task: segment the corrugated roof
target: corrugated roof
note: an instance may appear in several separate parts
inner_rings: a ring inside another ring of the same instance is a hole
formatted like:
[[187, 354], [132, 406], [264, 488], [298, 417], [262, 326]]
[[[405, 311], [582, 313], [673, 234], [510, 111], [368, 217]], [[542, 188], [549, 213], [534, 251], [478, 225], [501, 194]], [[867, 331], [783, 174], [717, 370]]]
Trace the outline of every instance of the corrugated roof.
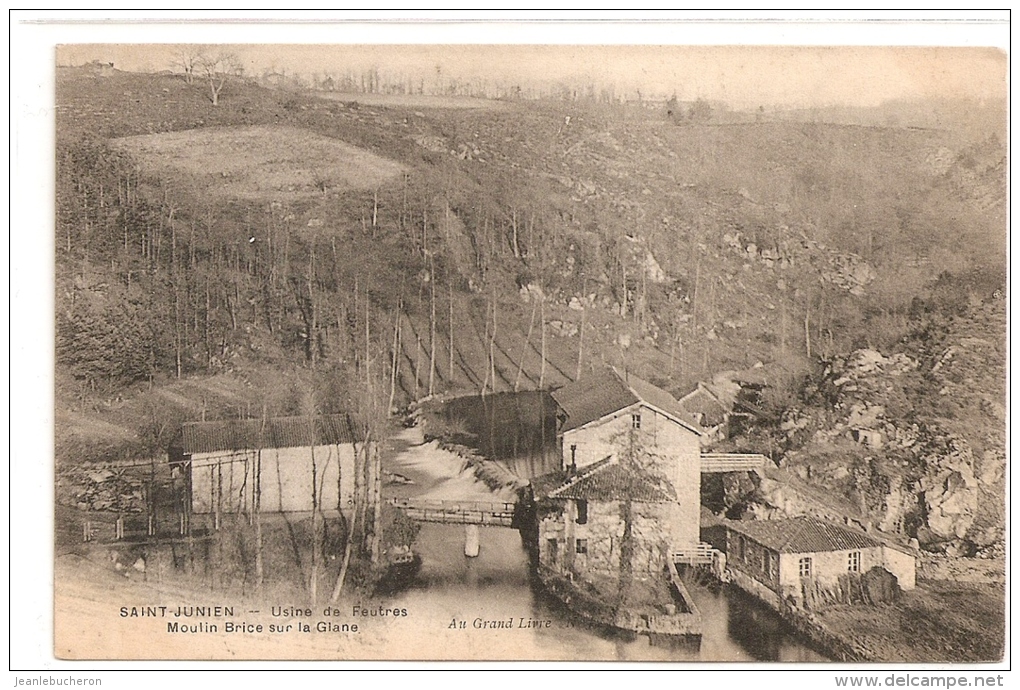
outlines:
[[882, 546], [882, 542], [862, 532], [815, 518], [803, 516], [788, 519], [732, 522], [728, 523], [729, 528], [748, 537], [772, 550], [784, 553], [809, 553], [860, 549]]
[[267, 448], [303, 447], [312, 445], [313, 439], [316, 445], [329, 445], [359, 442], [363, 440], [363, 435], [346, 414], [320, 416], [313, 419], [306, 417], [288, 417], [260, 419], [229, 420], [187, 423], [182, 426], [180, 441], [183, 455], [221, 451]]
[[561, 498], [579, 500], [604, 501], [629, 500], [648, 503], [671, 502], [676, 500], [675, 492], [668, 482], [658, 481], [636, 468], [623, 466], [610, 457], [578, 470], [576, 475], [570, 476], [563, 472], [556, 472], [531, 480], [537, 498]]
[[592, 374], [585, 378], [566, 385], [552, 393], [554, 399], [567, 415], [566, 421], [560, 432], [572, 430], [640, 402], [657, 408], [699, 434], [701, 430], [696, 421], [686, 412], [671, 394], [629, 373], [624, 379], [614, 368], [601, 374]]

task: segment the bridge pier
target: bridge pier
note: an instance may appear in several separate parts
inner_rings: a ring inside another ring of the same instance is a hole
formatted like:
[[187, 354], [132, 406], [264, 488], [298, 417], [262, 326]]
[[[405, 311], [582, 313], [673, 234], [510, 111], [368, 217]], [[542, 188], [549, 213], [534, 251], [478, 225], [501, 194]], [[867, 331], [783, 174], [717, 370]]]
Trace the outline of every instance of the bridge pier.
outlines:
[[479, 556], [480, 546], [480, 537], [478, 525], [468, 523], [465, 527], [465, 547], [464, 552], [466, 557], [473, 558]]

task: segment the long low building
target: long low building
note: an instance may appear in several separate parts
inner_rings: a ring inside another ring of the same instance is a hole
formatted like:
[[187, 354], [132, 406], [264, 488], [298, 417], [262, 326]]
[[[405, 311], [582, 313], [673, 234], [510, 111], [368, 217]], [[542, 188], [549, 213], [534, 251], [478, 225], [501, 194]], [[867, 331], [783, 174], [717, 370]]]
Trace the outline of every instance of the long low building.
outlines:
[[901, 590], [912, 590], [915, 586], [915, 557], [909, 548], [895, 545], [858, 530], [812, 517], [797, 517], [788, 519], [727, 522], [726, 554], [727, 564], [733, 582], [777, 608], [783, 602], [803, 603], [806, 584], [831, 589], [839, 588], [840, 578], [849, 574], [863, 575], [877, 566], [894, 575]]
[[169, 450], [170, 467], [183, 475], [189, 488], [191, 513], [218, 515], [245, 513], [257, 509], [261, 512], [302, 512], [314, 510], [349, 512], [355, 505], [356, 475], [370, 488], [376, 485], [375, 462], [364, 462], [374, 454], [373, 444], [366, 444], [364, 435], [346, 414], [313, 417], [291, 417], [186, 423]]

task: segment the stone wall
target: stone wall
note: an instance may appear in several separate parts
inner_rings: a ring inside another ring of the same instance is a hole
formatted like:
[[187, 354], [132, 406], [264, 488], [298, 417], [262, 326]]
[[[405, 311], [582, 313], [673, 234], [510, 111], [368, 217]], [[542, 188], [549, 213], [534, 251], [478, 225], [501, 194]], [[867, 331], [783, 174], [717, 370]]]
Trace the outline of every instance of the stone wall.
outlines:
[[733, 584], [764, 602], [776, 610], [780, 610], [781, 606], [780, 595], [763, 584], [742, 570], [733, 566], [731, 561], [728, 571], [729, 581]]
[[668, 518], [670, 504], [630, 502], [630, 535], [626, 535], [625, 505], [622, 501], [602, 502], [589, 502], [586, 524], [577, 524], [577, 507], [575, 501], [563, 499], [555, 502], [561, 510], [553, 510], [549, 501], [540, 515], [539, 530], [539, 563], [555, 572], [581, 579], [618, 577], [622, 571], [621, 557], [625, 551], [630, 551], [629, 570], [635, 577], [660, 576], [668, 562], [669, 542], [662, 526]]
[[667, 458], [669, 465], [662, 467], [663, 471], [673, 484], [678, 499], [672, 522], [671, 541], [676, 548], [695, 546], [700, 540], [701, 468], [699, 436], [656, 412], [652, 418], [656, 429], [654, 453]]
[[641, 413], [640, 405], [635, 405], [620, 411], [604, 421], [581, 428], [568, 431], [563, 434], [563, 467], [570, 466], [572, 459], [580, 469], [610, 456], [618, 456], [627, 446], [632, 423], [631, 414]]

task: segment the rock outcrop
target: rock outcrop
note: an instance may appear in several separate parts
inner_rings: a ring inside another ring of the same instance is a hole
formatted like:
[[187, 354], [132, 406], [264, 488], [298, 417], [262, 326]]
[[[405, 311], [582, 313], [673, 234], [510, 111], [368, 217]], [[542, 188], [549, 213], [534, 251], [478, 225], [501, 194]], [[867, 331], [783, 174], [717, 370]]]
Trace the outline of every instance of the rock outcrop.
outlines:
[[[1000, 552], [1004, 531], [1005, 417], [1003, 380], [1004, 344], [998, 341], [996, 330], [1005, 324], [1003, 303], [991, 300], [944, 324], [941, 331], [929, 328], [892, 354], [865, 347], [833, 360], [803, 389], [801, 405], [788, 408], [773, 433], [784, 450], [782, 465], [798, 483], [824, 491], [852, 506], [845, 514], [884, 531], [916, 538], [922, 548], [963, 557]], [[811, 497], [790, 483], [762, 480], [750, 510], [763, 516], [807, 514], [813, 510]]]

